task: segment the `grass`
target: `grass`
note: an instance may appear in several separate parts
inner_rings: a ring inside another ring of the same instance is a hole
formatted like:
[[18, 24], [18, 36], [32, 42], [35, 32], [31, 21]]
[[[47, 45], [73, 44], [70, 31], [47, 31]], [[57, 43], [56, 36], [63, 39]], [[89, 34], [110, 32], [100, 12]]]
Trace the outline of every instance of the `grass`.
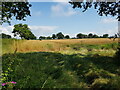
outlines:
[[9, 53], [13, 53], [17, 47], [18, 45], [18, 48], [21, 44], [22, 43], [26, 40], [22, 40], [12, 39], [3, 39], [1, 40], [2, 42], [2, 54]]
[[[8, 74], [7, 79], [6, 77], [3, 81], [5, 82], [10, 81], [16, 81], [17, 83], [15, 87], [16, 88], [42, 88], [44, 84], [44, 88], [93, 88], [93, 86], [100, 88], [104, 83], [104, 81], [101, 85], [101, 80], [106, 80], [106, 84], [110, 85], [111, 86], [107, 88], [114, 88], [114, 86], [113, 85], [117, 86], [115, 88], [119, 88], [118, 82], [119, 84], [120, 82], [120, 75], [119, 77], [120, 72], [120, 68], [113, 63], [112, 58], [113, 57], [105, 56], [96, 56], [92, 55], [74, 54], [70, 55], [58, 53], [46, 52], [38, 52], [34, 53], [17, 53], [14, 57], [14, 54], [9, 54], [3, 55], [3, 71], [4, 75], [2, 76], [5, 76], [5, 74]], [[6, 73], [7, 70], [10, 73]], [[98, 86], [95, 85], [98, 84]], [[104, 86], [103, 86], [104, 88], [106, 87]], [[100, 84], [99, 82], [100, 80]]]
[[[15, 48], [11, 49], [10, 53], [6, 51], [2, 56], [3, 68], [3, 74], [2, 83], [12, 81], [18, 82], [17, 83], [14, 88], [66, 88], [81, 88], [86, 89], [84, 88], [93, 89], [119, 89], [120, 87], [119, 85], [120, 81], [120, 67], [114, 63], [114, 56], [116, 51], [117, 45], [117, 41], [113, 41], [108, 39], [97, 39], [78, 39], [74, 40], [73, 38], [73, 41], [69, 40], [41, 40], [43, 41], [35, 40], [25, 40], [23, 41], [19, 40], [17, 45], [18, 49], [18, 50], [16, 54], [12, 54]], [[11, 43], [7, 43], [6, 46], [8, 45], [9, 48], [14, 45], [12, 41]], [[97, 41], [95, 40], [99, 40], [99, 44]]]
[[3, 54], [8, 53], [13, 53], [16, 49], [17, 47], [17, 52], [42, 52], [40, 51], [49, 52], [57, 52], [61, 51], [70, 50], [72, 48], [74, 48], [74, 50], [77, 46], [77, 49], [81, 47], [84, 48], [88, 48], [88, 49], [93, 47], [94, 48], [100, 48], [100, 46], [97, 45], [101, 45], [101, 48], [103, 47], [103, 49], [107, 48], [109, 48], [107, 49], [112, 48], [112, 44], [113, 46], [116, 50], [116, 46], [118, 45], [116, 45], [118, 40], [117, 39], [114, 41], [107, 38], [108, 39], [104, 38], [99, 38], [97, 39], [72, 39], [56, 40], [41, 40], [43, 41], [37, 40], [15, 40], [3, 39], [2, 42], [2, 52]]

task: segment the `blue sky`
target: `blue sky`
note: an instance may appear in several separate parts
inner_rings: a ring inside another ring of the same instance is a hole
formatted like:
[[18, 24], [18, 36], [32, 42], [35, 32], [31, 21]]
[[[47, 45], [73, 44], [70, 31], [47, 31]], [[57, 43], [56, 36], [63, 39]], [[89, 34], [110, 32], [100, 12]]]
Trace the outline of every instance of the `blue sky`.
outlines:
[[0, 26], [0, 30], [4, 33], [12, 35], [11, 33], [14, 25], [19, 23], [28, 24], [28, 25], [33, 33], [38, 37], [41, 36], [50, 36], [59, 32], [63, 32], [63, 34], [68, 35], [72, 36], [70, 37], [74, 37], [77, 35], [75, 34], [82, 33], [87, 34], [91, 33], [95, 34], [102, 35], [106, 33], [111, 34], [109, 35], [114, 35], [118, 30], [118, 23], [116, 19], [116, 17], [112, 17], [108, 16], [109, 17], [103, 16], [102, 17], [98, 15], [96, 10], [92, 8], [87, 11], [83, 13], [81, 9], [73, 9], [71, 5], [69, 3], [65, 2], [30, 2], [32, 5], [31, 9], [30, 7], [32, 17], [28, 17], [27, 16], [26, 21], [20, 21], [12, 20], [12, 25], [10, 26], [7, 24], [2, 24], [4, 25]]

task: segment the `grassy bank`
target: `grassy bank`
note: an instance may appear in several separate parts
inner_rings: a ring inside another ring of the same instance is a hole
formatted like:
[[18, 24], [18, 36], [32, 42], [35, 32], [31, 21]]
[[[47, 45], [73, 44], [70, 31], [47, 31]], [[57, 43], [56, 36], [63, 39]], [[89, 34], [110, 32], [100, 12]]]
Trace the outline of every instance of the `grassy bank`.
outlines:
[[113, 61], [112, 57], [108, 56], [103, 56], [96, 54], [74, 54], [70, 55], [58, 53], [46, 52], [37, 52], [35, 53], [19, 53], [15, 55], [11, 54], [9, 54], [3, 55], [3, 68], [4, 78], [3, 82], [14, 81], [18, 82], [17, 83], [15, 87], [16, 88], [86, 88], [105, 89], [119, 89], [120, 87], [119, 85], [120, 81], [120, 68], [113, 63]]
[[[3, 47], [4, 52], [2, 56], [3, 68], [3, 76], [2, 81], [3, 83], [11, 81], [13, 81], [17, 82], [17, 83], [14, 88], [76, 88], [103, 89], [119, 89], [120, 87], [119, 85], [120, 81], [120, 67], [115, 64], [115, 60], [114, 56], [117, 48], [117, 41], [118, 40], [114, 41], [102, 38], [104, 39], [85, 39], [55, 40], [21, 40], [9, 40], [4, 40], [3, 45], [7, 45]], [[17, 47], [17, 52], [16, 54], [12, 54], [15, 50]]]

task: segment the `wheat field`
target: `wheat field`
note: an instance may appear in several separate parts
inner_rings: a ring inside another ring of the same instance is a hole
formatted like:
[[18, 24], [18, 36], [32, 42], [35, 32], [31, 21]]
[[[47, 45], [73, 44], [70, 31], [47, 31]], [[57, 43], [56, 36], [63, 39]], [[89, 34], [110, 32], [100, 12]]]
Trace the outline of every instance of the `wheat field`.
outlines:
[[[83, 45], [100, 45], [105, 44], [116, 43], [118, 42], [118, 38], [117, 40], [116, 38], [114, 42], [113, 39], [103, 38], [94, 38], [92, 39], [67, 39], [51, 40], [40, 40], [42, 41], [38, 40], [10, 40], [9, 39], [9, 43], [6, 44], [6, 43], [4, 44], [3, 42], [3, 49], [2, 47], [3, 54], [8, 52], [9, 50], [9, 53], [13, 53], [17, 48], [17, 52], [51, 52], [49, 51], [55, 52], [59, 51], [68, 50], [71, 48], [66, 46], [71, 45], [76, 45], [74, 44]], [[3, 39], [4, 42], [8, 42], [8, 41], [7, 41]], [[5, 48], [4, 46], [5, 45]]]

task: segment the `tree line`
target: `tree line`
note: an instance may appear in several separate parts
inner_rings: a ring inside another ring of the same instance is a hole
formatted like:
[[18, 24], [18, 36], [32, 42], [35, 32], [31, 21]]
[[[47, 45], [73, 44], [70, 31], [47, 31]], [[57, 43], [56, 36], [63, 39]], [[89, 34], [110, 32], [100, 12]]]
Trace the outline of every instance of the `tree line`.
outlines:
[[13, 38], [10, 36], [12, 35], [6, 35], [8, 34], [1, 33], [0, 36], [0, 38], [7, 39]]
[[[60, 32], [56, 34], [52, 34], [52, 36], [46, 36], [48, 37], [44, 36], [40, 36], [39, 39], [39, 40], [52, 39], [75, 39], [90, 38], [117, 38], [117, 34], [114, 35], [116, 36], [109, 36], [109, 34], [104, 34], [101, 36], [100, 36], [96, 34], [89, 33], [88, 35], [86, 34], [79, 33], [75, 36], [77, 37], [70, 38], [70, 36], [69, 35], [65, 35], [61, 32]], [[14, 28], [12, 32], [14, 35], [14, 37], [18, 36], [22, 38], [21, 39], [31, 40], [29, 39], [34, 40], [38, 39], [36, 37], [31, 31], [27, 24], [17, 24], [13, 26], [15, 27]], [[12, 37], [9, 35], [7, 35], [3, 33], [1, 35], [0, 33], [1, 38], [8, 38], [8, 39]]]
[[69, 35], [65, 35], [61, 32], [60, 32], [56, 34], [52, 34], [51, 38], [49, 35], [48, 37], [42, 36], [39, 37], [40, 40], [48, 39], [76, 39], [89, 38], [117, 38], [118, 37], [116, 33], [114, 36], [109, 36], [109, 34], [104, 34], [101, 36], [100, 36], [96, 34], [89, 33], [88, 35], [86, 34], [78, 33], [76, 36], [76, 37], [69, 38], [71, 37]]
[[[40, 40], [54, 39], [77, 39], [88, 38], [117, 38], [117, 37], [116, 33], [115, 36], [109, 36], [109, 34], [104, 34], [101, 36], [99, 36], [95, 34], [90, 33], [87, 35], [88, 34], [84, 34], [80, 33], [76, 35], [76, 37], [69, 38], [71, 37], [69, 35], [65, 35], [61, 32], [60, 32], [56, 34], [52, 34], [52, 36], [46, 36], [48, 37], [44, 36], [40, 36], [39, 39]], [[29, 39], [33, 40], [32, 39], [36, 40], [36, 36], [34, 34], [33, 35], [31, 31], [29, 35], [27, 31], [26, 35], [25, 32], [23, 35], [22, 33], [20, 37], [22, 38], [20, 39], [24, 39], [31, 40]], [[8, 34], [1, 33], [0, 36], [0, 38], [4, 38], [2, 39], [6, 38], [8, 39], [12, 38], [11, 35], [6, 35]], [[15, 33], [15, 32], [16, 31], [12, 32]], [[14, 36], [16, 36], [15, 34]], [[23, 29], [23, 31], [24, 31], [24, 30]]]
[[70, 36], [69, 35], [65, 35], [61, 32], [60, 32], [56, 34], [52, 34], [51, 38], [49, 35], [48, 37], [42, 36], [39, 37], [40, 40], [45, 39], [70, 39]]

